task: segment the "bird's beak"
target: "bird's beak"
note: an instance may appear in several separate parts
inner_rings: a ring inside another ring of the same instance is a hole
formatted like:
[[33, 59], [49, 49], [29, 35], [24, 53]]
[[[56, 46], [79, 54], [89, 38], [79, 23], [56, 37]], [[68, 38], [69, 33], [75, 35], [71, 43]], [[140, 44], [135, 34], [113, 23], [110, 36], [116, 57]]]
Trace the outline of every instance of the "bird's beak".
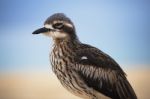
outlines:
[[52, 30], [44, 27], [39, 29], [38, 29], [33, 32], [32, 34], [36, 34], [45, 33], [50, 31]]

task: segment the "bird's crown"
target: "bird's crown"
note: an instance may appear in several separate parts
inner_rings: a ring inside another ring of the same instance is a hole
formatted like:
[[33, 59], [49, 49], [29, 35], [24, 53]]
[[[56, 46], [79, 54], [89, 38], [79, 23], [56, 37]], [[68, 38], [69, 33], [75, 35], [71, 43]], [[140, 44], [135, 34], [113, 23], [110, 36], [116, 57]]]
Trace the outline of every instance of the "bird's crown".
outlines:
[[70, 28], [74, 28], [74, 26], [71, 20], [63, 13], [56, 13], [52, 15], [53, 16], [48, 17], [44, 23], [44, 25], [48, 27], [50, 25], [51, 25], [50, 28], [52, 25], [52, 28], [59, 29], [63, 27], [64, 25]]

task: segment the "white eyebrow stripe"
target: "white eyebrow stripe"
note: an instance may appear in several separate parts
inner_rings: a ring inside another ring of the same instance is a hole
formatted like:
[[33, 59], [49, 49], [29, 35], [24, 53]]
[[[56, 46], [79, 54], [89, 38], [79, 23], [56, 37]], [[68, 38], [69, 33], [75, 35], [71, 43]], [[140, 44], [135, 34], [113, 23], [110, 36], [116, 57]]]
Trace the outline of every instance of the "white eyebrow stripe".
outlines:
[[[50, 29], [54, 29], [51, 24], [45, 24], [44, 27]], [[65, 23], [63, 24], [69, 27], [73, 28], [73, 25], [69, 23]]]
[[73, 25], [68, 23], [64, 23], [66, 26], [74, 28], [73, 27]]
[[54, 21], [53, 24], [59, 23], [63, 23], [63, 21]]
[[44, 27], [50, 29], [55, 29], [51, 26], [53, 25], [47, 24], [45, 24]]

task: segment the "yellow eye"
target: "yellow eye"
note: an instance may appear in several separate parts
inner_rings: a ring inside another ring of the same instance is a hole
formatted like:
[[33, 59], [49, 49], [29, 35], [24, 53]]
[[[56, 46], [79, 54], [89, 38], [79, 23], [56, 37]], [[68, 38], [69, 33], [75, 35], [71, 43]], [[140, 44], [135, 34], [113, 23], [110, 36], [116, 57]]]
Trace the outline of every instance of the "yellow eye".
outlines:
[[56, 29], [60, 29], [63, 28], [64, 24], [63, 26], [63, 23], [57, 23], [52, 26]]

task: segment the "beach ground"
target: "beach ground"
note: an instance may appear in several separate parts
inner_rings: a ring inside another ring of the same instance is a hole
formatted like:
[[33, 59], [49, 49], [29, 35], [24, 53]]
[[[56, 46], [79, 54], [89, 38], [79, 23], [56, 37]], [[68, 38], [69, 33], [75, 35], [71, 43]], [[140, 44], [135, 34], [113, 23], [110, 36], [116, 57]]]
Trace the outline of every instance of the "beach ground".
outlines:
[[[16, 73], [12, 73], [8, 74], [1, 74], [0, 77], [0, 99], [80, 99], [64, 89], [59, 82], [56, 77], [53, 73], [28, 73], [20, 74]], [[138, 97], [138, 99], [150, 99], [150, 70], [148, 69], [140, 69], [138, 70], [134, 70], [126, 71], [127, 75], [128, 75], [127, 77], [129, 81], [133, 87]]]

